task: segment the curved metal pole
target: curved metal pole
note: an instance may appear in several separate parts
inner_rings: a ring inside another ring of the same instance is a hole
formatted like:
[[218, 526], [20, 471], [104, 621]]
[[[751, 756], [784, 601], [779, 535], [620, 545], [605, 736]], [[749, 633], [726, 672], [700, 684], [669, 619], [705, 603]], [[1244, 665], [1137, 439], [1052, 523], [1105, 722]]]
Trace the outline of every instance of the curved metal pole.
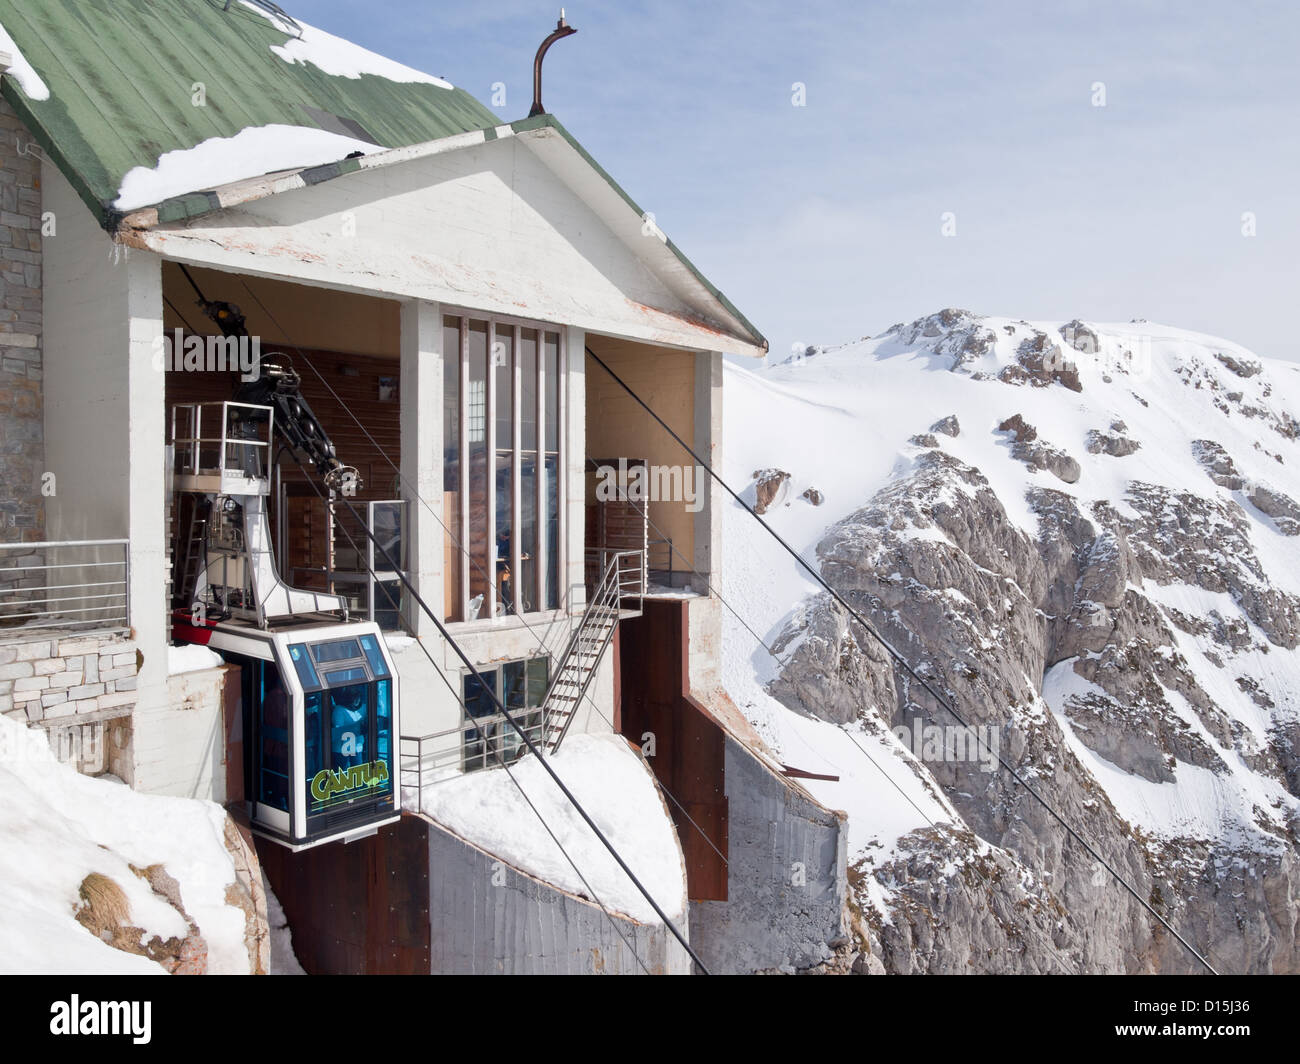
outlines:
[[542, 91], [542, 66], [545, 55], [553, 43], [562, 38], [574, 34], [577, 30], [569, 26], [566, 21], [562, 11], [555, 30], [543, 41], [536, 54], [534, 62], [534, 95], [529, 117], [546, 113], [541, 100]]

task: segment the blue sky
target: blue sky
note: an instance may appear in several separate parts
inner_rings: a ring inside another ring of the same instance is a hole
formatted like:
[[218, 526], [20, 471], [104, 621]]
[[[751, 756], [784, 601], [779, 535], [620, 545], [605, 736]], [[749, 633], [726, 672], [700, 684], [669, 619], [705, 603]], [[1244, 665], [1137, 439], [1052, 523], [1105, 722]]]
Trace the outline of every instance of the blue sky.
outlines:
[[[544, 103], [768, 337], [778, 358], [795, 342], [835, 344], [947, 307], [1033, 319], [1127, 320], [1137, 317], [1225, 336], [1262, 354], [1300, 360], [1300, 62], [1300, 6], [1282, 3], [1026, 2], [659, 2], [568, 5], [577, 35], [555, 45], [546, 62]], [[280, 0], [292, 15], [460, 85], [488, 104], [495, 81], [507, 85], [506, 120], [524, 117], [531, 103], [531, 56], [558, 16], [558, 6], [515, 0], [431, 4], [426, 0]], [[793, 104], [795, 82], [806, 85], [806, 106]], [[946, 211], [955, 217], [955, 236], [941, 234]], [[1244, 213], [1253, 213], [1255, 236], [1243, 236]], [[1094, 106], [1097, 82], [1104, 84], [1105, 106]]]

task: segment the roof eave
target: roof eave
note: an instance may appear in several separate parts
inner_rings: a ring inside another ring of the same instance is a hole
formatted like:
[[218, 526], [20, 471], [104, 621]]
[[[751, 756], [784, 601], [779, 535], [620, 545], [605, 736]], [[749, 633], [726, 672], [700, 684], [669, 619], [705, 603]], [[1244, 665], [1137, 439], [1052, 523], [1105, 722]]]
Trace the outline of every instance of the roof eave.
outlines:
[[[138, 233], [162, 225], [194, 220], [210, 213], [257, 201], [280, 193], [305, 188], [364, 170], [376, 169], [479, 145], [498, 139], [543, 129], [553, 130], [584, 163], [605, 182], [638, 218], [645, 218], [645, 212], [552, 115], [544, 114], [501, 125], [457, 134], [401, 148], [383, 150], [367, 155], [312, 167], [257, 176], [209, 190], [198, 191], [124, 213], [105, 206], [112, 216], [105, 223], [108, 229], [122, 233]], [[700, 287], [727, 313], [746, 335], [745, 342], [753, 347], [758, 358], [770, 348], [767, 340], [725, 295], [665, 235], [664, 244]]]

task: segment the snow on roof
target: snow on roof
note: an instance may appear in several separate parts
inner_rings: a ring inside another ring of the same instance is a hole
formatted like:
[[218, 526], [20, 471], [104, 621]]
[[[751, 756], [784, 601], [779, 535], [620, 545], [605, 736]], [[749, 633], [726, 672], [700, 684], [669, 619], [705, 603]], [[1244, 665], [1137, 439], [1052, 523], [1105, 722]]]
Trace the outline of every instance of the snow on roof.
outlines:
[[114, 207], [126, 211], [158, 203], [168, 198], [200, 190], [211, 189], [243, 179], [273, 172], [319, 165], [340, 160], [355, 152], [369, 153], [384, 150], [381, 146], [317, 128], [276, 124], [246, 128], [231, 137], [212, 137], [188, 149], [165, 152], [153, 168], [138, 166], [125, 173]]
[[[684, 869], [676, 835], [651, 774], [621, 736], [576, 735], [568, 738], [550, 764], [669, 917], [675, 919], [683, 913], [685, 901]], [[504, 770], [476, 772], [426, 788], [422, 812], [469, 841], [524, 872], [571, 893], [589, 897], [588, 891]], [[531, 756], [511, 767], [512, 774], [605, 906], [642, 922], [658, 923], [654, 911], [538, 763]]]
[[13, 75], [24, 92], [30, 99], [42, 101], [49, 99], [50, 93], [47, 85], [26, 59], [8, 32], [0, 24], [0, 53], [6, 53], [12, 58], [8, 72]]
[[247, 972], [244, 912], [225, 903], [225, 889], [235, 881], [234, 862], [223, 842], [225, 812], [213, 802], [140, 794], [122, 784], [83, 776], [54, 758], [44, 734], [0, 715], [0, 892], [0, 972], [32, 974], [43, 973], [163, 974], [158, 963], [110, 947], [75, 921], [81, 883], [91, 871], [110, 877], [126, 893], [132, 924], [144, 929], [146, 936], [186, 936], [190, 931], [178, 912], [131, 870], [161, 863], [180, 886], [182, 904], [208, 945], [209, 972], [231, 974]]
[[454, 88], [449, 82], [384, 57], [346, 40], [295, 19], [296, 27], [284, 21], [265, 9], [246, 0], [241, 0], [244, 6], [266, 17], [278, 29], [290, 35], [291, 39], [282, 46], [272, 46], [270, 50], [288, 63], [311, 63], [327, 74], [355, 79], [367, 73], [400, 83], [425, 83], [448, 89]]

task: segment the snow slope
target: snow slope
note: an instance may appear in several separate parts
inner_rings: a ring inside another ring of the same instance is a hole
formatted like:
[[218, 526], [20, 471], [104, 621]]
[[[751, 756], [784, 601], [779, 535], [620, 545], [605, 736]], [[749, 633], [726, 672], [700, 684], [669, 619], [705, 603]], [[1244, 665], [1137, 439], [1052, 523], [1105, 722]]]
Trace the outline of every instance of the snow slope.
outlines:
[[238, 974], [248, 972], [244, 912], [225, 903], [226, 887], [235, 882], [235, 863], [223, 844], [225, 812], [212, 802], [139, 794], [122, 784], [85, 777], [55, 760], [42, 733], [0, 716], [0, 943], [0, 973], [163, 974], [163, 968], [152, 960], [112, 948], [75, 921], [81, 883], [91, 871], [110, 877], [126, 892], [132, 924], [164, 939], [190, 933], [183, 918], [130, 869], [160, 864], [179, 882], [183, 906], [207, 944], [209, 973]]
[[[526, 758], [510, 770], [537, 810], [533, 812], [505, 771], [472, 773], [426, 788], [422, 812], [518, 869], [576, 895], [591, 897], [572, 865], [576, 866], [604, 906], [643, 922], [658, 922], [658, 916], [534, 758]], [[684, 868], [675, 832], [651, 774], [621, 736], [579, 735], [571, 737], [549, 762], [666, 914], [675, 921], [683, 914], [685, 903]], [[563, 845], [562, 851], [538, 823], [538, 813]]]

